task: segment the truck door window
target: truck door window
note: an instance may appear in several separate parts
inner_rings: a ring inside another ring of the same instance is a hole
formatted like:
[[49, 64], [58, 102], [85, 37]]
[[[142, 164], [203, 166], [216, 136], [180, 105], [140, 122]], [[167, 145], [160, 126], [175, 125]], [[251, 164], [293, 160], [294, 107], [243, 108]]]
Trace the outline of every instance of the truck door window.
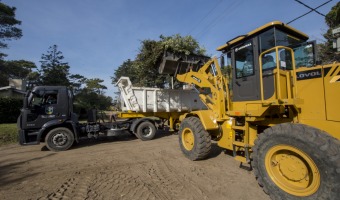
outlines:
[[236, 78], [240, 78], [250, 76], [254, 74], [254, 61], [253, 50], [253, 46], [251, 41], [248, 41], [239, 46], [235, 48], [235, 64], [236, 68], [235, 72], [236, 74]]
[[42, 102], [43, 105], [50, 104], [57, 104], [57, 93], [48, 93], [44, 95]]

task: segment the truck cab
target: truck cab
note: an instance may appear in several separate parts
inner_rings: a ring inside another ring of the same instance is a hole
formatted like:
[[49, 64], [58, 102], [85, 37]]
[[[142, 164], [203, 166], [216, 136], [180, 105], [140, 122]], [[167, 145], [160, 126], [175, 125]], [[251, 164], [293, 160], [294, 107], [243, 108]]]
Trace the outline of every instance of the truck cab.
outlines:
[[[72, 104], [73, 100], [73, 94], [67, 87], [63, 86], [37, 86], [31, 91], [27, 92], [23, 101], [23, 108], [21, 109], [21, 113], [18, 119], [17, 124], [19, 131], [19, 141], [21, 145], [32, 144], [38, 144], [44, 141], [46, 136], [49, 131], [57, 127], [63, 127], [68, 129], [73, 133], [71, 134], [77, 133], [76, 128], [76, 123], [78, 123], [76, 115], [73, 112], [73, 108]], [[64, 140], [61, 136], [60, 140]], [[55, 138], [56, 140], [59, 138]]]

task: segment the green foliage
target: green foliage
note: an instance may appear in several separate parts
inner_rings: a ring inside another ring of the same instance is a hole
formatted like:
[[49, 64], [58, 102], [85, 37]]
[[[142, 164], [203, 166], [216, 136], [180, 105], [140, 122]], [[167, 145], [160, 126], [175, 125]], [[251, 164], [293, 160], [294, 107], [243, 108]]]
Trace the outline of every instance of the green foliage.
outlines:
[[11, 123], [13, 124], [0, 124], [0, 146], [7, 144], [14, 143], [18, 142], [18, 132], [17, 127], [15, 123]]
[[69, 77], [70, 83], [71, 83], [70, 87], [72, 88], [74, 94], [78, 94], [82, 89], [82, 86], [86, 81], [88, 79], [83, 76], [79, 74], [71, 74]]
[[157, 87], [163, 87], [163, 86], [165, 82], [165, 78], [166, 76], [158, 74], [158, 67], [157, 65], [160, 61], [164, 50], [164, 46], [163, 46], [161, 41], [145, 40], [141, 42], [142, 45], [140, 50], [136, 57], [135, 61], [134, 62], [135, 68], [138, 75], [138, 80], [140, 80], [136, 83], [131, 82], [136, 86]]
[[183, 37], [178, 34], [172, 36], [166, 37], [161, 35], [159, 41], [153, 40], [145, 40], [141, 41], [141, 46], [137, 55], [136, 56], [135, 60], [131, 61], [130, 59], [126, 61], [115, 70], [114, 74], [111, 78], [113, 83], [117, 82], [121, 76], [125, 76], [129, 77], [131, 81], [134, 86], [155, 87], [164, 88], [169, 82], [169, 77], [166, 75], [162, 75], [158, 74], [158, 68], [161, 61], [162, 56], [165, 50], [171, 51], [175, 53], [183, 53], [188, 55], [191, 54], [204, 55], [205, 49], [199, 46], [199, 43], [191, 36], [187, 36]]
[[[0, 3], [0, 48], [7, 48], [8, 45], [4, 42], [7, 40], [18, 39], [22, 37], [22, 30], [16, 27], [21, 24], [21, 21], [17, 20], [15, 17], [15, 13], [16, 9], [15, 7], [11, 7], [1, 2]], [[0, 53], [0, 59], [2, 59], [6, 55], [2, 53]]]
[[339, 26], [340, 24], [340, 2], [339, 2], [334, 6], [333, 6], [330, 12], [326, 15], [325, 20], [327, 25], [331, 28], [335, 28]]
[[64, 56], [63, 56], [61, 51], [59, 51], [57, 45], [52, 45], [54, 46], [50, 46], [48, 52], [47, 50], [47, 54], [43, 54], [41, 58], [41, 81], [42, 85], [53, 85], [70, 86], [71, 84], [69, 80], [69, 71], [70, 67], [67, 62], [63, 62]]
[[325, 21], [329, 28], [327, 32], [323, 35], [325, 37], [326, 41], [324, 44], [320, 44], [318, 45], [319, 57], [323, 64], [331, 63], [335, 61], [340, 61], [340, 54], [335, 51], [337, 50], [333, 48], [333, 41], [337, 38], [332, 34], [332, 30], [340, 26], [340, 2], [339, 2], [334, 6], [333, 6], [330, 12], [326, 15], [325, 20]]
[[198, 42], [191, 36], [185, 36], [183, 37], [178, 34], [168, 37], [160, 36], [162, 45], [163, 45], [166, 50], [169, 50], [173, 52], [181, 53], [185, 53], [187, 55], [191, 54], [204, 55], [206, 51], [203, 47], [200, 47]]
[[112, 99], [111, 97], [96, 93], [86, 88], [85, 88], [79, 92], [75, 97], [75, 104], [78, 109], [80, 109], [82, 108], [86, 110], [94, 108], [100, 110], [108, 110], [112, 104]]
[[0, 98], [0, 124], [5, 123], [12, 123], [16, 122], [17, 119], [20, 114], [20, 110], [22, 106], [22, 99], [10, 98]]
[[0, 80], [0, 86], [7, 86], [8, 84], [8, 80], [9, 78], [16, 79], [23, 79], [30, 80], [31, 73], [35, 73], [31, 70], [36, 68], [36, 66], [33, 62], [24, 60], [16, 60], [8, 61], [0, 60], [0, 73], [1, 71]]
[[115, 84], [118, 80], [119, 78], [123, 76], [127, 76], [128, 75], [131, 81], [134, 83], [138, 82], [139, 80], [137, 69], [137, 68], [134, 64], [134, 62], [129, 59], [125, 61], [124, 61], [122, 65], [121, 65], [115, 70], [114, 75], [115, 76], [111, 77], [112, 79], [112, 84]]
[[85, 81], [86, 85], [86, 88], [90, 91], [96, 93], [101, 94], [104, 92], [102, 91], [108, 88], [104, 85], [102, 84], [100, 84], [104, 82], [104, 80], [97, 78], [93, 78], [95, 79], [88, 79]]

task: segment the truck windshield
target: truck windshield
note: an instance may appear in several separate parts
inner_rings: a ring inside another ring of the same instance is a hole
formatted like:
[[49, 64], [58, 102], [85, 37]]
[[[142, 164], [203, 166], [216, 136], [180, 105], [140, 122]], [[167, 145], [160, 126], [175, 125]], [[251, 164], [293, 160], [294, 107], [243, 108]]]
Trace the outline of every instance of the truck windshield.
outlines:
[[29, 107], [39, 106], [41, 104], [42, 100], [42, 96], [36, 93], [32, 92], [31, 92], [28, 99], [28, 103]]

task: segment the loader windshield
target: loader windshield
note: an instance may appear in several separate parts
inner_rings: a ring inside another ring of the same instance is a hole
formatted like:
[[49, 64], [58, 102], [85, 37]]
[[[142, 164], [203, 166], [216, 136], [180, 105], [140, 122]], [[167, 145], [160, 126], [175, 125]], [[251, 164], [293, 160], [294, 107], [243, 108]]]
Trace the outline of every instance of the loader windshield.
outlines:
[[[304, 39], [300, 39], [290, 34], [280, 30], [277, 28], [273, 28], [264, 32], [259, 35], [259, 54], [267, 50], [276, 46], [284, 46], [292, 48], [294, 51], [294, 55], [295, 59], [296, 67], [297, 68], [304, 66], [306, 67], [310, 67], [315, 65], [316, 59], [315, 46], [316, 46], [314, 41], [310, 42], [306, 42]], [[267, 69], [274, 68], [277, 62], [275, 52], [270, 52], [263, 57], [262, 63], [264, 63], [263, 70]], [[292, 57], [288, 52], [282, 51], [278, 56], [280, 60], [288, 63]], [[290, 65], [285, 69], [293, 69]]]

